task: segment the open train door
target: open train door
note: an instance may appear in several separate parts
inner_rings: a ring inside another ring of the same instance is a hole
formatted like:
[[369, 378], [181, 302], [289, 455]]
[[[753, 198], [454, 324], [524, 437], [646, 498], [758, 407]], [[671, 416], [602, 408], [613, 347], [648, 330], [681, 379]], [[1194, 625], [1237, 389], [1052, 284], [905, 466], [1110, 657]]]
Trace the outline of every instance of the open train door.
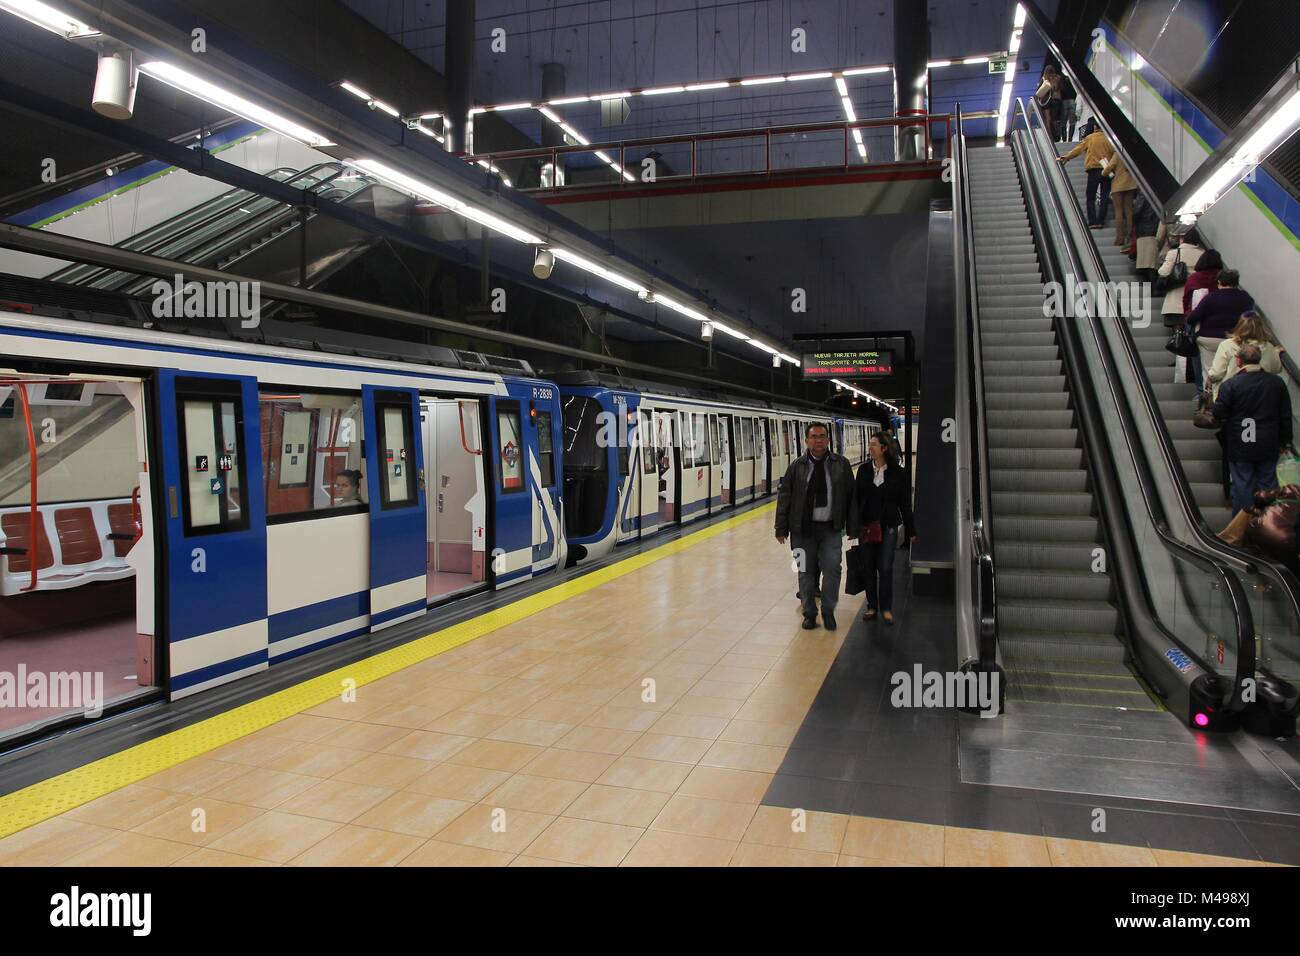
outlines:
[[257, 384], [253, 377], [184, 373], [163, 369], [158, 375], [167, 584], [165, 611], [170, 698], [176, 699], [268, 668], [268, 621], [267, 544]]
[[419, 395], [415, 389], [362, 386], [370, 533], [370, 631], [374, 631], [424, 614], [427, 608], [427, 526], [420, 433], [417, 424], [420, 420]]

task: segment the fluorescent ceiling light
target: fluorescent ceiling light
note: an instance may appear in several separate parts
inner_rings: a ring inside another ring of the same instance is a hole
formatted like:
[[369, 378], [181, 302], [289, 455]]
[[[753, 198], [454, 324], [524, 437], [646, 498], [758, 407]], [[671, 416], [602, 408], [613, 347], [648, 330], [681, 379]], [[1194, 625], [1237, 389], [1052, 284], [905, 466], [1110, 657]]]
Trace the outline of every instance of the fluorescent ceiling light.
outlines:
[[378, 99], [373, 99], [369, 102], [372, 107], [380, 110], [394, 117], [400, 117], [400, 111], [388, 104]]
[[848, 95], [848, 88], [845, 80], [842, 76], [834, 78], [839, 95], [843, 97]]
[[555, 257], [585, 271], [599, 276], [623, 288], [638, 294], [648, 293], [648, 289], [643, 285], [595, 262], [563, 248], [552, 247], [552, 251]]
[[1012, 35], [1009, 44], [1009, 53], [1013, 54], [1018, 53], [1021, 43], [1022, 34], [1020, 30], [1015, 30]]
[[471, 205], [420, 180], [373, 160], [364, 159], [347, 161], [391, 186], [416, 197], [439, 204], [487, 228], [524, 243], [541, 244], [543, 239], [491, 213]]
[[1022, 4], [1017, 3], [1014, 15], [1014, 27], [1018, 29], [1024, 27], [1026, 20], [1026, 11]]
[[69, 39], [96, 36], [101, 35], [99, 31], [37, 0], [0, 0], [0, 10], [5, 10], [26, 21]]
[[589, 141], [566, 123], [560, 123], [561, 129], [579, 144], [584, 145], [589, 145]]
[[588, 97], [584, 95], [581, 96], [567, 97], [547, 101], [549, 106], [565, 105], [588, 101]]
[[368, 101], [372, 98], [368, 92], [355, 85], [348, 81], [344, 81], [340, 83], [340, 87], [345, 90], [360, 98]]
[[798, 359], [785, 353], [778, 353], [783, 360], [789, 363], [797, 365], [800, 364]]
[[743, 341], [748, 341], [750, 337], [745, 333], [722, 322], [715, 318], [709, 320], [713, 324], [715, 331], [721, 331], [728, 335]]
[[843, 76], [852, 76], [883, 73], [890, 72], [892, 68], [891, 66], [873, 66], [868, 67], [849, 69], [841, 71]]
[[619, 98], [626, 98], [632, 96], [631, 91], [621, 91], [617, 92], [594, 94], [589, 97], [589, 100], [596, 101]]
[[437, 112], [433, 112], [429, 113], [425, 113], [419, 114], [419, 118], [423, 120], [441, 119], [443, 115]]
[[828, 70], [823, 72], [817, 72], [793, 75], [789, 76], [788, 79], [791, 82], [830, 78], [833, 74]]
[[420, 123], [416, 123], [414, 127], [415, 130], [441, 143], [445, 143], [445, 138], [432, 129]]
[[953, 65], [951, 60], [944, 59], [940, 60], [929, 61], [927, 64], [928, 69], [947, 67]]
[[782, 76], [771, 76], [767, 77], [742, 79], [739, 85], [746, 86], [763, 85], [781, 83], [786, 82], [786, 77]]
[[194, 75], [161, 61], [152, 61], [139, 66], [142, 72], [225, 111], [233, 113], [312, 147], [320, 147], [334, 145], [328, 138]]
[[988, 63], [991, 58], [988, 56], [978, 56], [974, 57], [969, 57], [962, 60], [962, 64], [970, 65]]
[[558, 125], [564, 121], [553, 111], [547, 107], [539, 107], [539, 112], [545, 117]]
[[532, 108], [534, 104], [530, 102], [517, 102], [487, 108], [497, 112], [505, 111], [509, 111]]
[[699, 321], [712, 321], [708, 316], [697, 310], [664, 295], [660, 293], [655, 293], [655, 301], [660, 304], [681, 314]]
[[487, 111], [487, 108], [483, 107], [472, 107], [469, 111], [469, 116], [471, 117], [475, 115], [483, 113]]
[[857, 118], [852, 104], [848, 97], [846, 96], [841, 98], [842, 105], [849, 122], [856, 122]]
[[750, 339], [751, 344], [760, 349], [770, 354], [776, 355], [779, 354], [778, 350], [757, 339]]
[[685, 92], [686, 86], [669, 86], [664, 87], [649, 89], [641, 91], [641, 95], [650, 96], [667, 94]]
[[685, 91], [693, 92], [720, 89], [729, 87], [732, 84], [728, 81], [722, 81], [718, 82], [712, 82], [687, 85]]

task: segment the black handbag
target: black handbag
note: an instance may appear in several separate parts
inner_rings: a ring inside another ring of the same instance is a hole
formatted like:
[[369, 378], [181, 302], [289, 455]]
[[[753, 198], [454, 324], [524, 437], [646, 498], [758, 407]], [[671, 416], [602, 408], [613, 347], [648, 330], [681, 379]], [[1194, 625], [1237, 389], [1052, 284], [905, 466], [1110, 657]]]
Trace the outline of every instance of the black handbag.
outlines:
[[1182, 327], [1177, 327], [1166, 344], [1166, 350], [1178, 356], [1189, 357], [1197, 354], [1198, 348], [1193, 337], [1187, 333], [1186, 329]]
[[861, 545], [852, 547], [847, 553], [846, 562], [845, 590], [848, 595], [855, 595], [865, 592], [866, 586], [865, 561]]

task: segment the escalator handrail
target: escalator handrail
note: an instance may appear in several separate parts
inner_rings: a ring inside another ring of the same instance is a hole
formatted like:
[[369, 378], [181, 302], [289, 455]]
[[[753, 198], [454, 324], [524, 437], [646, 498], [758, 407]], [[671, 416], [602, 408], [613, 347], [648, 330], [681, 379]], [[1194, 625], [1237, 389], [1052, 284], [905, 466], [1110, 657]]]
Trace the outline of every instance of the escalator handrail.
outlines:
[[[1109, 309], [1111, 321], [1120, 323], [1121, 358], [1133, 379], [1147, 419], [1155, 434], [1161, 458], [1180, 508], [1198, 547], [1214, 554], [1246, 573], [1260, 573], [1283, 591], [1294, 621], [1300, 622], [1300, 582], [1288, 567], [1265, 556], [1249, 552], [1223, 541], [1208, 527], [1192, 492], [1184, 470], [1132, 336], [1122, 325], [1122, 319], [1112, 301]], [[1083, 229], [1081, 233], [1088, 237], [1082, 251], [1102, 283], [1110, 283], [1110, 277], [1098, 250], [1091, 230]], [[1289, 375], [1300, 385], [1300, 369], [1285, 350], [1279, 356]], [[1066, 196], [1074, 194], [1059, 165], [1053, 162], [1059, 178], [1058, 185], [1066, 190]], [[1067, 212], [1082, 228], [1082, 217], [1077, 202], [1063, 204], [1069, 207]], [[1045, 122], [1038, 104], [1033, 103], [1040, 122]], [[1110, 298], [1109, 285], [1103, 285], [1099, 291]]]
[[968, 345], [967, 362], [968, 401], [970, 412], [970, 473], [973, 486], [971, 497], [971, 529], [973, 558], [977, 573], [976, 582], [979, 662], [983, 670], [991, 671], [996, 668], [998, 628], [995, 566], [993, 554], [990, 477], [981, 331], [976, 279], [976, 269], [966, 147], [961, 106], [955, 108], [955, 133], [953, 143], [953, 193], [954, 235], [957, 246], [957, 294], [959, 314], [964, 322]]
[[[1218, 577], [1236, 624], [1236, 670], [1227, 707], [1239, 710], [1243, 687], [1242, 676], [1254, 678], [1255, 645], [1252, 615], [1241, 582], [1222, 562], [1190, 547], [1174, 538], [1163, 520], [1149, 467], [1130, 420], [1120, 413], [1121, 429], [1139, 480], [1139, 492], [1151, 523], [1164, 549]], [[1086, 387], [1082, 369], [1082, 359], [1076, 339], [1078, 328], [1060, 316], [1053, 321], [1059, 332], [1067, 367], [1083, 400], [1076, 403], [1079, 416], [1088, 420], [1085, 433], [1103, 434], [1096, 393]], [[1054, 248], [1047, 241], [1046, 209], [1039, 208], [1042, 199], [1036, 190], [1026, 189], [1026, 210], [1036, 227], [1034, 231], [1047, 252], [1042, 261], [1052, 281], [1061, 282], [1063, 264], [1056, 261]], [[1099, 348], [1106, 387], [1114, 400], [1119, 397], [1117, 374], [1091, 310], [1083, 310], [1089, 328]], [[1218, 671], [1206, 663], [1202, 655], [1179, 638], [1153, 613], [1150, 618], [1163, 639], [1175, 645], [1207, 674], [1218, 675]], [[1098, 476], [1099, 492], [1118, 495], [1119, 484], [1112, 457], [1098, 455], [1093, 463], [1107, 472]], [[1117, 555], [1118, 563], [1134, 565], [1121, 570], [1123, 578], [1136, 573], [1145, 591], [1147, 583], [1134, 554], [1121, 553]], [[1023, 101], [1017, 97], [1018, 113], [1026, 119], [1026, 139], [1034, 143], [1030, 150], [1043, 162], [1041, 143], [1033, 137]], [[1064, 237], [1068, 235], [1058, 201], [1049, 205], [1057, 227], [1054, 234]], [[1066, 242], [1066, 252], [1073, 257], [1076, 251]], [[1147, 592], [1147, 605], [1154, 612], [1154, 605]], [[1053, 154], [1050, 167], [1060, 170]], [[1133, 528], [1122, 520], [1118, 524], [1127, 526], [1131, 537]], [[1078, 272], [1079, 263], [1071, 263]]]

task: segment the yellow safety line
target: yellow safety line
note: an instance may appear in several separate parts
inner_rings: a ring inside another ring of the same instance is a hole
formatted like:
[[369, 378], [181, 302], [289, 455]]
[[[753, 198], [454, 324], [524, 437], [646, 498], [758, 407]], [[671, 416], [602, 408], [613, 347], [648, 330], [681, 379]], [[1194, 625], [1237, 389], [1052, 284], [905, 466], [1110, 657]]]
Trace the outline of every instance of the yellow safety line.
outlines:
[[0, 839], [323, 703], [340, 695], [344, 680], [352, 680], [359, 687], [436, 656], [708, 540], [775, 510], [773, 502], [621, 561], [396, 647], [137, 745], [0, 797]]

